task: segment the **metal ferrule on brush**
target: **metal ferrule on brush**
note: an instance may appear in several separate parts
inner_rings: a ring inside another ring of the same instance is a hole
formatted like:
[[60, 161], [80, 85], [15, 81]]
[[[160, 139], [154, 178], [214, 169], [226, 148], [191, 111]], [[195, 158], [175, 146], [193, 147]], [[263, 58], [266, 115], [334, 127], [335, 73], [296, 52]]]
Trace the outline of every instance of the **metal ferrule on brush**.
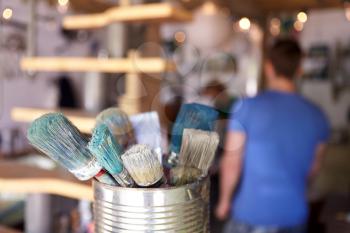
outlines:
[[80, 167], [76, 169], [70, 169], [69, 171], [75, 175], [79, 180], [86, 180], [90, 179], [96, 175], [101, 171], [102, 167], [100, 166], [95, 158], [92, 158], [89, 162], [89, 163], [83, 165], [85, 166], [81, 167]]
[[98, 164], [97, 159], [93, 157], [90, 162], [83, 167], [77, 169], [71, 170], [69, 171], [72, 173], [80, 180], [88, 180], [94, 177], [99, 181], [102, 183], [110, 185], [115, 185], [117, 184], [115, 180]]
[[118, 183], [119, 184], [124, 187], [133, 187], [135, 183], [134, 182], [133, 180], [126, 169], [124, 167], [123, 169], [120, 173], [116, 174], [112, 174], [113, 177]]
[[179, 154], [175, 153], [176, 152], [171, 152], [169, 156], [167, 161], [170, 166], [173, 167], [177, 166], [179, 162]]
[[95, 179], [104, 184], [112, 185], [114, 186], [119, 184], [116, 181], [106, 170], [102, 169], [96, 176], [95, 174]]

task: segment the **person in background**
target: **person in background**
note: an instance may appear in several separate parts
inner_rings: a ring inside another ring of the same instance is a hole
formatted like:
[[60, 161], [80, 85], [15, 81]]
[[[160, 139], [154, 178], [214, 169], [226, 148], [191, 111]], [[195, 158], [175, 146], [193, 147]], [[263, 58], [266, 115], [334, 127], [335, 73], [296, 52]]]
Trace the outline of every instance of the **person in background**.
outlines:
[[221, 176], [220, 187], [219, 203], [216, 209], [216, 216], [220, 219], [225, 219], [231, 210], [231, 216], [225, 228], [225, 233], [303, 233], [307, 230], [305, 226], [308, 216], [308, 206], [306, 198], [306, 187], [308, 179], [316, 174], [320, 167], [320, 162], [324, 152], [326, 142], [329, 136], [329, 124], [323, 112], [317, 107], [296, 93], [295, 79], [301, 75], [301, 68], [302, 52], [297, 42], [290, 39], [281, 39], [276, 41], [270, 49], [267, 61], [264, 65], [268, 89], [255, 97], [244, 99], [236, 104], [231, 111], [232, 115], [228, 127], [227, 137], [220, 172]]
[[207, 83], [205, 87], [201, 89], [200, 94], [200, 95], [203, 100], [203, 104], [209, 105], [214, 107], [219, 113], [219, 115], [220, 119], [224, 119], [229, 118], [230, 106], [231, 108], [232, 104], [235, 100], [235, 98], [230, 96], [225, 85], [218, 80], [217, 79], [213, 79], [213, 80]]

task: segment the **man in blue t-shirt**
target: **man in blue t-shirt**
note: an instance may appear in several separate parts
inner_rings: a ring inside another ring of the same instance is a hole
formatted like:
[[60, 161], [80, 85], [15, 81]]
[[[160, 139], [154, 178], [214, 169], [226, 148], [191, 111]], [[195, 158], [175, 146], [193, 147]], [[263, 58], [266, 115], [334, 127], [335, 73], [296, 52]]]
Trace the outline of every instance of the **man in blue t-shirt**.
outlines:
[[237, 102], [233, 108], [228, 131], [224, 154], [221, 165], [220, 196], [219, 203], [216, 210], [216, 214], [219, 219], [225, 219], [231, 210], [231, 217], [226, 227], [226, 233], [303, 233], [308, 216], [308, 207], [306, 197], [306, 190], [307, 180], [316, 174], [320, 167], [320, 163], [329, 133], [329, 124], [323, 112], [317, 107], [296, 93], [295, 80], [301, 73], [302, 50], [294, 40], [284, 39], [276, 41], [269, 51], [267, 61], [264, 65], [268, 88], [266, 91], [253, 98], [247, 98]]

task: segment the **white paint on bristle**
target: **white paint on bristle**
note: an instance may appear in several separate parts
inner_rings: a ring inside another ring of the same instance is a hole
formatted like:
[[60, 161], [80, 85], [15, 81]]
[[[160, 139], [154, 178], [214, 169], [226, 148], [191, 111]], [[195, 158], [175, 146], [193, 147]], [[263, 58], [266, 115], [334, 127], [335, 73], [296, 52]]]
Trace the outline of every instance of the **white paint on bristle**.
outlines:
[[219, 141], [219, 135], [215, 132], [207, 131], [192, 129], [184, 129], [182, 144], [180, 152], [179, 160], [179, 164], [186, 167], [194, 167], [202, 170], [202, 176], [206, 176], [210, 167], [212, 164]]
[[131, 176], [138, 185], [145, 187], [154, 185], [162, 179], [164, 175], [163, 172], [163, 168], [157, 157], [157, 155], [149, 146], [143, 145], [134, 145], [121, 156], [122, 160], [125, 167], [128, 171]]

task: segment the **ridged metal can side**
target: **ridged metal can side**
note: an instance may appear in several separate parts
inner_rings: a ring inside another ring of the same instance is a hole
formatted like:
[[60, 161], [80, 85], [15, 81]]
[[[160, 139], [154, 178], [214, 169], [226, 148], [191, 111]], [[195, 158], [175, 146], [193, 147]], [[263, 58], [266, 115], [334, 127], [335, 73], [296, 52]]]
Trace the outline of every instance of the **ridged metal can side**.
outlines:
[[95, 233], [142, 233], [140, 232], [148, 233], [152, 232], [161, 233], [170, 233], [174, 232], [185, 233], [209, 233], [209, 187], [210, 183], [208, 178], [191, 184], [178, 187], [162, 188], [127, 188], [110, 186], [94, 181], [94, 209]]

